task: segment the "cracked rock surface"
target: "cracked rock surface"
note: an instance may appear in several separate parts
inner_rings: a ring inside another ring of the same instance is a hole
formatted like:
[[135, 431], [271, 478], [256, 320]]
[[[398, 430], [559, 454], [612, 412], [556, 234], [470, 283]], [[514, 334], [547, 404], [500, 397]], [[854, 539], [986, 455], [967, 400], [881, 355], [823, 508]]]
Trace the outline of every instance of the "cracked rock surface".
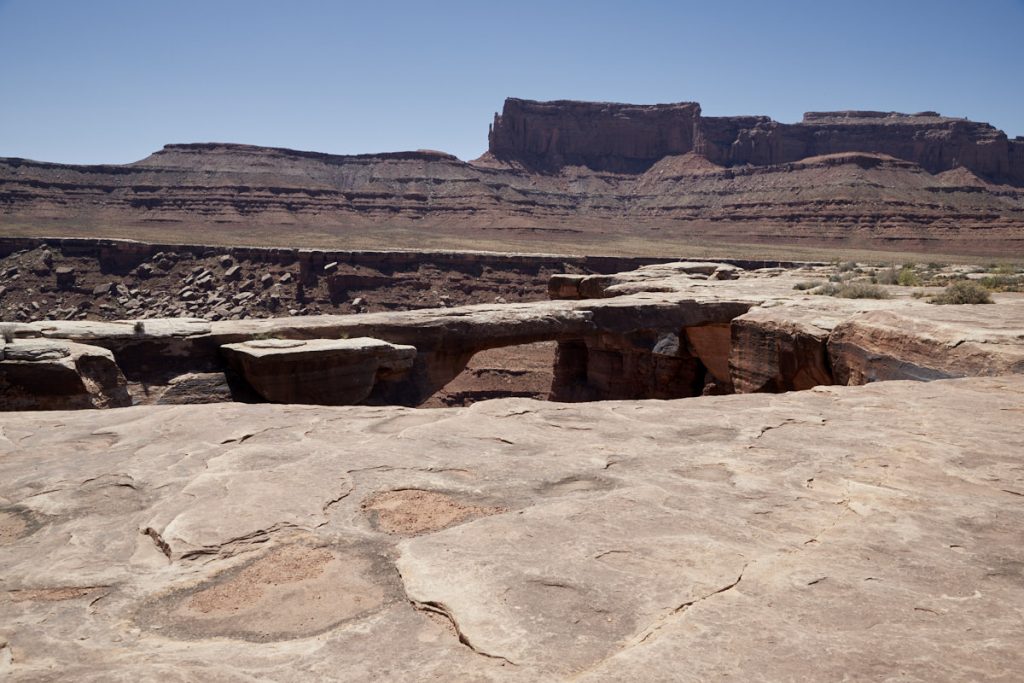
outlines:
[[819, 387], [799, 393], [741, 395], [682, 400], [556, 404], [513, 398], [450, 409], [257, 405], [143, 406], [118, 410], [5, 414], [0, 430], [0, 672], [10, 680], [387, 680], [530, 681], [877, 680], [1012, 681], [1024, 666], [1024, 457], [1019, 429], [1024, 415], [1024, 376]]

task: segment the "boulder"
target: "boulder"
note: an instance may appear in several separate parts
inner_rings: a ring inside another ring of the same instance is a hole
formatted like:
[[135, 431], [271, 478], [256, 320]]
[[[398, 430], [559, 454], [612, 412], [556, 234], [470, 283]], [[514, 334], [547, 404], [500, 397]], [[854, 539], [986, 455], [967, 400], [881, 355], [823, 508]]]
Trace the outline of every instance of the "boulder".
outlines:
[[32, 253], [29, 264], [29, 270], [33, 273], [39, 276], [50, 275], [53, 265], [53, 254], [47, 249], [40, 249]]
[[581, 299], [580, 290], [581, 283], [588, 277], [584, 275], [574, 274], [555, 274], [550, 277], [548, 283], [548, 292], [549, 298], [553, 300], [562, 299]]
[[131, 405], [126, 381], [111, 352], [104, 348], [71, 342], [39, 339], [18, 339], [0, 346], [0, 410], [64, 410], [119, 407]]
[[393, 344], [376, 339], [361, 337], [350, 339], [268, 339], [226, 344], [221, 347], [230, 364], [262, 397], [271, 402], [331, 405], [353, 405], [367, 400], [378, 383], [396, 380], [412, 368], [416, 353], [415, 347]]
[[69, 291], [75, 288], [76, 282], [76, 274], [74, 268], [67, 266], [63, 266], [55, 268], [55, 277], [57, 289], [63, 291]]
[[215, 373], [187, 373], [178, 376], [169, 381], [166, 388], [154, 402], [161, 405], [202, 404], [228, 402], [235, 400], [232, 390], [224, 373]]

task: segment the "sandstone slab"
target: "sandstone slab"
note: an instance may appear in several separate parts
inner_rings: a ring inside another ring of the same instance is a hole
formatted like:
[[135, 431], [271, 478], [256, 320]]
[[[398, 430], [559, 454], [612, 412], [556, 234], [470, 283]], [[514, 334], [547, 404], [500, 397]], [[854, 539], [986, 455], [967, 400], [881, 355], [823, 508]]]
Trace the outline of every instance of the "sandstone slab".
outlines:
[[411, 370], [416, 354], [416, 347], [392, 344], [376, 339], [360, 337], [349, 339], [265, 339], [225, 345], [221, 347], [229, 362], [248, 383], [266, 400], [277, 403], [309, 403], [327, 405], [348, 405], [360, 403], [370, 396], [378, 382], [393, 381]]
[[661, 681], [744, 680], [1015, 680], [1024, 664], [1020, 625], [1024, 593], [1024, 473], [1019, 428], [1024, 409], [1024, 376], [825, 387], [789, 394], [570, 405], [511, 399], [431, 411], [398, 408], [255, 405], [148, 406], [101, 412], [10, 413], [0, 427], [0, 644], [0, 672], [11, 681], [134, 679], [275, 680]]
[[0, 343], [0, 410], [61, 410], [91, 408], [107, 408], [131, 405], [126, 381], [111, 352], [103, 348], [61, 340], [17, 339], [9, 343]]
[[906, 310], [879, 310], [856, 316], [837, 326], [829, 337], [828, 346], [835, 378], [840, 384], [859, 384], [873, 381], [899, 379], [931, 380], [940, 378], [999, 375], [1024, 372], [1024, 299], [1018, 295], [1001, 295], [996, 305], [920, 306]]

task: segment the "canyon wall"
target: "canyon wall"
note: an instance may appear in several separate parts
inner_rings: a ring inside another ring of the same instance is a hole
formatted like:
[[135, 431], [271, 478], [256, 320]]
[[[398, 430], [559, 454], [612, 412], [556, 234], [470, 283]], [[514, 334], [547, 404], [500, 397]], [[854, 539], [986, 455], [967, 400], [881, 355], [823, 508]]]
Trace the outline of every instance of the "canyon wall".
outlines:
[[788, 245], [1004, 256], [1024, 253], [1024, 139], [1011, 139], [991, 125], [924, 113], [909, 115], [866, 112], [809, 113], [800, 123], [782, 124], [763, 116], [703, 117], [696, 103], [648, 106], [571, 102], [534, 102], [510, 99], [490, 129], [490, 151], [470, 163], [441, 152], [419, 151], [346, 156], [226, 143], [172, 144], [138, 162], [120, 165], [69, 165], [0, 157], [0, 228], [5, 236], [116, 237], [167, 243], [244, 244], [302, 247], [438, 249], [686, 256], [686, 248], [726, 245], [718, 254], [736, 255], [735, 245]]
[[866, 111], [808, 112], [800, 123], [783, 124], [764, 116], [702, 117], [699, 103], [640, 105], [556, 101], [538, 102], [509, 98], [501, 114], [496, 114], [489, 135], [489, 154], [496, 159], [536, 169], [549, 169], [578, 165], [601, 171], [642, 172], [662, 158], [694, 151], [717, 164], [766, 166], [793, 162], [810, 157], [851, 152], [878, 153], [913, 162], [932, 174], [961, 166], [993, 180], [1024, 182], [1024, 140], [1010, 141], [1004, 133], [989, 124], [942, 116], [935, 112], [906, 113]]
[[649, 106], [607, 103], [594, 103], [567, 101], [541, 102], [508, 98], [501, 115], [496, 114], [489, 132], [489, 151], [495, 158], [518, 160], [528, 167], [552, 170], [565, 166], [585, 166], [592, 169], [619, 172], [642, 172], [664, 156], [691, 152], [701, 108], [696, 102]]

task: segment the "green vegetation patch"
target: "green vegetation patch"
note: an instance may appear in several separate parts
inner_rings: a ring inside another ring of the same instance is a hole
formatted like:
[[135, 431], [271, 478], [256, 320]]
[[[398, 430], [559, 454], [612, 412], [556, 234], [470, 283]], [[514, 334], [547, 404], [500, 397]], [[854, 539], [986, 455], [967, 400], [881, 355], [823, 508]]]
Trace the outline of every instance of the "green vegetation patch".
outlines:
[[947, 286], [944, 292], [931, 298], [928, 303], [944, 305], [985, 304], [990, 304], [994, 303], [988, 290], [980, 284], [970, 281], [958, 281]]

